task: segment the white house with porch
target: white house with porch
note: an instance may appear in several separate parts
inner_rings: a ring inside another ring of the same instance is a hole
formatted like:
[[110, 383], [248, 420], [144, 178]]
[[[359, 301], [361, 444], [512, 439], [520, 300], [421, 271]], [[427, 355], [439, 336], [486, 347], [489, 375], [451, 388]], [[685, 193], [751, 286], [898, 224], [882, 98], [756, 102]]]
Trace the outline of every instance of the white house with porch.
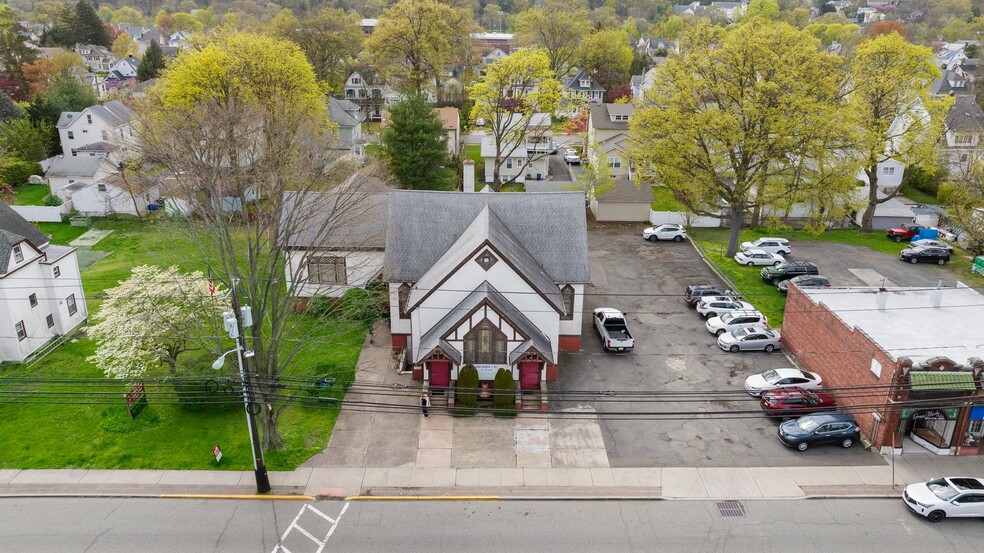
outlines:
[[498, 369], [509, 369], [522, 392], [539, 392], [546, 382], [557, 378], [559, 352], [580, 350], [584, 286], [590, 282], [583, 193], [498, 193], [398, 191], [390, 195], [383, 279], [389, 283], [392, 343], [395, 350], [406, 348], [406, 361], [413, 366], [413, 378], [425, 381], [434, 395], [439, 397], [457, 381], [461, 366], [475, 365], [483, 385], [491, 387]]

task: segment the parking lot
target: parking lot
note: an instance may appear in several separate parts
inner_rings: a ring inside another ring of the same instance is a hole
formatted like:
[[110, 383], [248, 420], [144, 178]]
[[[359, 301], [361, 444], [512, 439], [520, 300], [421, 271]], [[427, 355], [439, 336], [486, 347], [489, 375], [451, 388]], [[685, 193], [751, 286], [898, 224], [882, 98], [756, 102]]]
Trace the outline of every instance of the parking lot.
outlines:
[[[911, 264], [901, 261], [897, 256], [875, 251], [864, 246], [823, 242], [793, 242], [793, 252], [786, 258], [792, 260], [808, 260], [816, 263], [821, 274], [829, 278], [833, 286], [936, 286], [939, 278], [943, 278], [945, 286], [953, 286], [955, 282], [961, 278], [961, 274], [949, 265], [940, 266], [929, 263]], [[906, 243], [898, 244], [898, 252], [906, 247]], [[963, 255], [959, 251], [953, 255]]]
[[[610, 467], [679, 467], [871, 465], [884, 463], [880, 457], [857, 446], [847, 450], [832, 446], [817, 447], [801, 453], [785, 448], [776, 437], [778, 423], [757, 412], [758, 401], [742, 393], [745, 376], [793, 364], [781, 353], [746, 352], [734, 354], [721, 351], [701, 319], [682, 299], [686, 284], [717, 281], [688, 242], [647, 242], [641, 238], [641, 225], [608, 226], [590, 225], [588, 233], [592, 283], [586, 290], [581, 352], [560, 354], [560, 376], [551, 391], [598, 391], [598, 395], [552, 403], [552, 410], [573, 407], [581, 403], [597, 408]], [[613, 307], [625, 312], [637, 344], [634, 352], [618, 355], [604, 352], [590, 317], [595, 307]], [[671, 397], [642, 393], [629, 402], [624, 391], [689, 394]], [[924, 270], [938, 267], [914, 266], [935, 284], [935, 274]], [[624, 414], [649, 414], [649, 420], [627, 418]], [[710, 413], [749, 411], [749, 413], [715, 415]], [[802, 250], [803, 257], [823, 252]], [[894, 259], [901, 269], [910, 267]], [[887, 278], [896, 276], [885, 267]], [[827, 264], [826, 257], [816, 262]]]

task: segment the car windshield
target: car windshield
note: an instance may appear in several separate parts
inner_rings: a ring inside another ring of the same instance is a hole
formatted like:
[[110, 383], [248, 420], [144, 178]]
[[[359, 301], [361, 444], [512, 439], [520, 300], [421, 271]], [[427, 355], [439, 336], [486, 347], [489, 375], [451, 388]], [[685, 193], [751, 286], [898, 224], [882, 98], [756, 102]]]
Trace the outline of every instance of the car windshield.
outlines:
[[812, 417], [807, 416], [801, 418], [796, 421], [796, 426], [802, 430], [808, 432], [815, 430], [819, 425], [818, 421]]
[[735, 315], [731, 313], [727, 313], [721, 316], [721, 321], [724, 323], [728, 323], [734, 319]]
[[771, 384], [776, 382], [781, 379], [780, 375], [774, 369], [769, 371], [765, 372], [762, 376], [765, 380]]
[[944, 501], [948, 501], [955, 497], [959, 492], [944, 479], [940, 478], [940, 479], [933, 480], [926, 483], [927, 488], [935, 494], [939, 498]]
[[746, 328], [740, 328], [734, 331], [733, 332], [733, 336], [736, 338], [741, 338], [745, 336], [750, 333], [750, 329]]

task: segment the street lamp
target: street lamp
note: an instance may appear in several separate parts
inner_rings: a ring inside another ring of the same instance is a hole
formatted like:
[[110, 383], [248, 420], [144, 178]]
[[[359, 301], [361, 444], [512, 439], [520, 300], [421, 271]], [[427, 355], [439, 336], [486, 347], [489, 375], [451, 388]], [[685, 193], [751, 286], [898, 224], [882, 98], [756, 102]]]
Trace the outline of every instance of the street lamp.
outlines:
[[[236, 348], [225, 352], [213, 362], [212, 368], [218, 370], [223, 367], [226, 356], [233, 352], [237, 353], [243, 400], [250, 436], [250, 440], [253, 457], [257, 493], [262, 494], [271, 490], [268, 473], [264, 462], [262, 448], [259, 443], [259, 438], [254, 413], [250, 408], [252, 395], [249, 385], [245, 359], [252, 359], [255, 354], [253, 350], [244, 348], [243, 337], [240, 331], [240, 324], [248, 327], [252, 325], [252, 319], [249, 307], [244, 306], [241, 311], [227, 312], [223, 314], [224, 325], [229, 334], [236, 342]], [[235, 310], [239, 305], [234, 305]]]

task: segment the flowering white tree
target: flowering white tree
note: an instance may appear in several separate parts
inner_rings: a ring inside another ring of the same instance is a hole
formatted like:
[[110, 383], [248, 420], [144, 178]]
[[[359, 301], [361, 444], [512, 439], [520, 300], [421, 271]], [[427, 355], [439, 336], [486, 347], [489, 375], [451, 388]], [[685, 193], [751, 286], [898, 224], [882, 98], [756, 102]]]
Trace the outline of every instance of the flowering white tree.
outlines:
[[133, 269], [129, 278], [106, 292], [106, 298], [94, 319], [97, 323], [89, 327], [89, 334], [98, 344], [96, 351], [88, 360], [100, 368], [108, 376], [118, 378], [130, 378], [142, 376], [152, 366], [165, 363], [172, 375], [176, 373], [178, 355], [184, 352], [204, 348], [204, 341], [198, 338], [218, 335], [213, 323], [220, 321], [225, 305], [218, 291], [212, 292], [208, 281], [202, 272], [181, 273], [176, 266], [163, 269], [153, 266], [138, 266]]

